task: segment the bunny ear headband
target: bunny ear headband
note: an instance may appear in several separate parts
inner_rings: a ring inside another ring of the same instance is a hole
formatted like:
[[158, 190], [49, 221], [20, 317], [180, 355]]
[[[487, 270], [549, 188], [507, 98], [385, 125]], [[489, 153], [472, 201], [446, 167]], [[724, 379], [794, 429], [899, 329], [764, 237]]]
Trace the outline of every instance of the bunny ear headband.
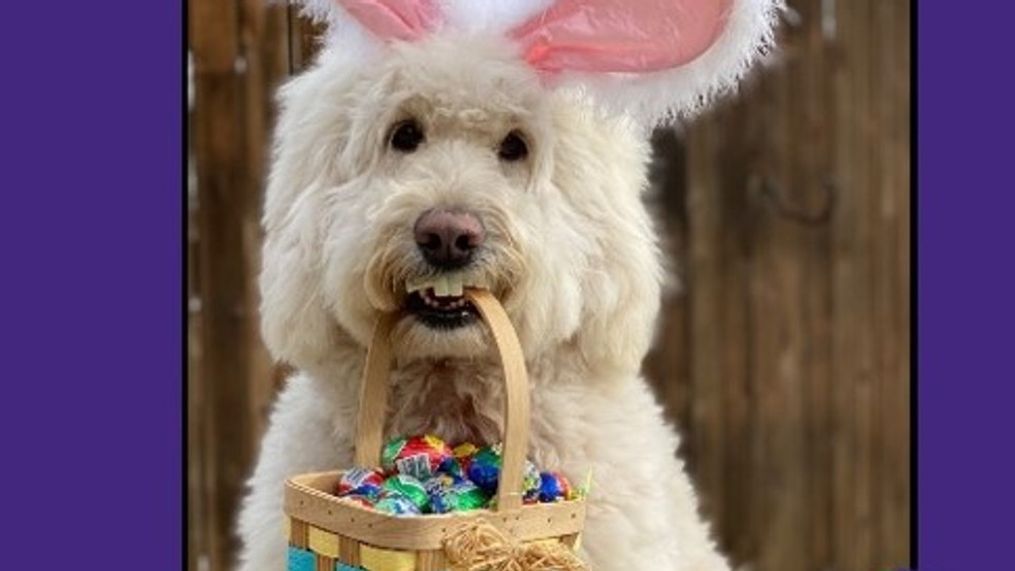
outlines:
[[627, 112], [648, 127], [693, 113], [718, 95], [735, 87], [752, 63], [772, 45], [774, 23], [781, 0], [300, 0], [306, 14], [330, 23], [327, 44], [349, 53], [359, 53], [362, 42], [419, 41], [447, 30], [500, 35], [519, 45], [521, 57], [554, 85], [576, 85], [605, 106]]

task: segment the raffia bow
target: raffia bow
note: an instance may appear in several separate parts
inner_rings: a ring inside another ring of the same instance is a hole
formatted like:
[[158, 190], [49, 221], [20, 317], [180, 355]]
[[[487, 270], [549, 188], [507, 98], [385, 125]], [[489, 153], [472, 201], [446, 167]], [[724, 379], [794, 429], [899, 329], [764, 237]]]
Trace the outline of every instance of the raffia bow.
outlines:
[[480, 521], [469, 524], [448, 537], [443, 543], [451, 571], [586, 571], [588, 567], [568, 548], [559, 542], [545, 543], [541, 542], [525, 545], [516, 543], [488, 522]]

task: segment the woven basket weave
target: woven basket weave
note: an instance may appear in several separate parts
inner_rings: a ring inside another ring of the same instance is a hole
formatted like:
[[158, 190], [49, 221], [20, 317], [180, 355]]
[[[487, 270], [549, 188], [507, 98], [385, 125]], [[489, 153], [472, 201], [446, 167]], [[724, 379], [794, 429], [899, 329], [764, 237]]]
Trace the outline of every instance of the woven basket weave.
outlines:
[[[550, 503], [523, 505], [521, 491], [529, 428], [529, 388], [523, 355], [513, 328], [498, 301], [485, 290], [467, 290], [466, 295], [477, 309], [490, 330], [503, 366], [505, 389], [505, 419], [502, 469], [495, 508], [437, 515], [395, 516], [339, 500], [333, 493], [342, 471], [299, 475], [286, 482], [284, 508], [287, 515], [290, 571], [441, 571], [450, 568], [444, 545], [467, 530], [490, 524], [511, 543], [511, 553], [518, 553], [531, 546], [576, 549], [585, 518], [584, 500], [580, 499]], [[380, 320], [375, 329], [363, 375], [355, 448], [355, 463], [359, 466], [379, 466], [387, 404], [391, 358], [389, 335], [395, 319], [388, 317]]]

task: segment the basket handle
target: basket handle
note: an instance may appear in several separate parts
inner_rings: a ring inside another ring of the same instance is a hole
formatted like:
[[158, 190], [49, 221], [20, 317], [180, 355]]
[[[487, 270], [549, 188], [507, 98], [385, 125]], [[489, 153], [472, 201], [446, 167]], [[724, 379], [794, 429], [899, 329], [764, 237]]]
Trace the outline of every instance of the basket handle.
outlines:
[[[465, 296], [477, 309], [489, 329], [500, 357], [505, 382], [504, 441], [502, 455], [502, 467], [497, 495], [497, 511], [514, 509], [522, 506], [522, 478], [527, 449], [529, 426], [529, 387], [524, 357], [513, 326], [499, 301], [487, 290], [465, 289]], [[368, 352], [361, 385], [355, 449], [355, 463], [359, 466], [379, 465], [380, 461], [389, 389], [389, 377], [392, 358], [390, 344], [390, 333], [397, 319], [396, 315], [386, 313], [377, 322]]]

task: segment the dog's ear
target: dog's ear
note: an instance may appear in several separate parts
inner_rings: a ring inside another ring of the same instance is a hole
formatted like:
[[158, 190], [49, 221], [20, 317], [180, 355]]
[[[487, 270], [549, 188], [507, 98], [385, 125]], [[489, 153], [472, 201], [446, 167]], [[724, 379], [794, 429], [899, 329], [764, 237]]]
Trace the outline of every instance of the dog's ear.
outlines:
[[[259, 281], [261, 300], [261, 332], [267, 346], [274, 358], [302, 368], [309, 368], [332, 352], [337, 343], [338, 330], [325, 299], [321, 274], [322, 252], [327, 220], [319, 214], [324, 211], [327, 189], [347, 179], [341, 164], [350, 135], [350, 123], [346, 114], [339, 112], [350, 103], [331, 90], [332, 84], [312, 75], [302, 75], [295, 78], [281, 88], [278, 99], [280, 109], [275, 129], [271, 170], [265, 195], [262, 223], [264, 234]], [[334, 100], [335, 106], [319, 105], [322, 99]]]
[[579, 84], [604, 104], [625, 110], [644, 122], [652, 124], [676, 118], [696, 110], [717, 94], [733, 87], [750, 66], [772, 44], [772, 27], [782, 0], [663, 0], [648, 2], [633, 2], [626, 0], [558, 0], [555, 4], [508, 33], [520, 46], [524, 59], [550, 81]]

